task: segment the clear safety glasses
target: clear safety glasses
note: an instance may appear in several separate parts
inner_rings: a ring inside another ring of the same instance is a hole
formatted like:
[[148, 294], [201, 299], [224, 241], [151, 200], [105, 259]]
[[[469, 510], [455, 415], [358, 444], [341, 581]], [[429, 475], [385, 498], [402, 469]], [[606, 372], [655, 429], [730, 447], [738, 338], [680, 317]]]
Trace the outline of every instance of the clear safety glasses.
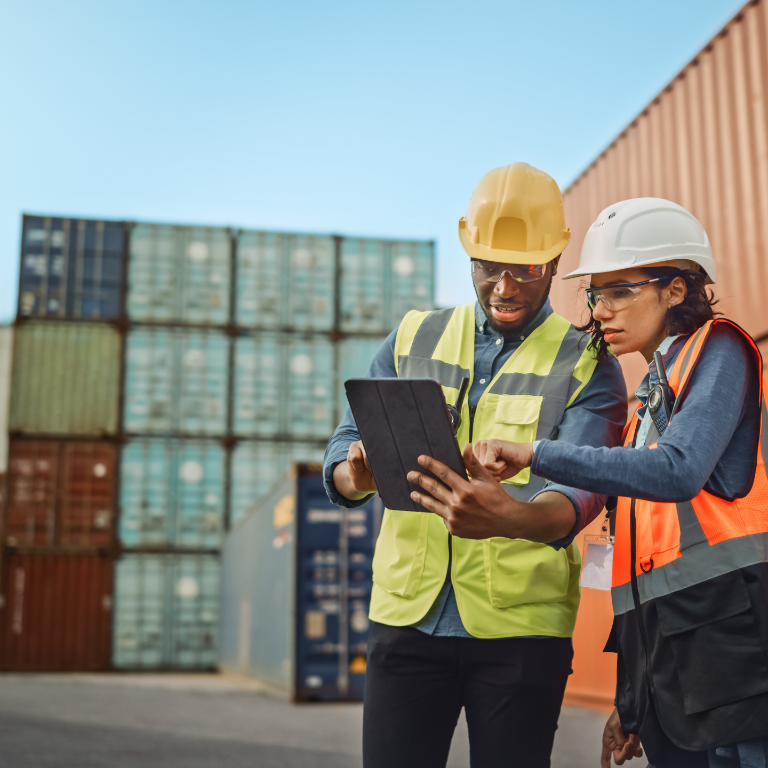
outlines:
[[472, 260], [472, 275], [487, 282], [498, 283], [506, 273], [516, 282], [527, 283], [539, 280], [545, 276], [547, 269], [547, 264], [534, 265], [514, 264], [509, 264], [478, 260]]
[[637, 299], [641, 291], [641, 286], [660, 281], [672, 280], [672, 277], [659, 277], [631, 284], [625, 284], [585, 289], [588, 306], [592, 311], [596, 308], [598, 301], [602, 301], [608, 311], [618, 311], [624, 308]]

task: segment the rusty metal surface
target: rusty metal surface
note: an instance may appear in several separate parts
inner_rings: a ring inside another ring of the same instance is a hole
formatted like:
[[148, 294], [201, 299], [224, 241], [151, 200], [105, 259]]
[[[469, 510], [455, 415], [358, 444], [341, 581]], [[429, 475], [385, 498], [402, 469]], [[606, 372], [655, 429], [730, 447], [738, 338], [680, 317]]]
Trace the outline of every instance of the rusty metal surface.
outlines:
[[7, 552], [3, 555], [0, 610], [0, 669], [12, 671], [96, 671], [108, 669], [110, 664], [111, 600], [113, 581], [113, 560], [93, 555], [17, 554]]
[[108, 443], [16, 440], [11, 440], [4, 533], [5, 544], [11, 547], [30, 548], [110, 548], [114, 539], [115, 446]]
[[[757, 337], [768, 332], [768, 302], [764, 296], [768, 282], [768, 155], [768, 15], [764, 0], [748, 3], [628, 127], [564, 192], [566, 221], [573, 231], [571, 244], [562, 256], [559, 273], [566, 274], [576, 267], [585, 233], [602, 209], [617, 201], [644, 196], [667, 198], [686, 207], [702, 222], [710, 238], [718, 267], [718, 283], [713, 287], [723, 313]], [[579, 288], [586, 280], [562, 281], [555, 277], [551, 295], [554, 308], [572, 321], [584, 321], [587, 305]], [[639, 353], [620, 359], [631, 395], [647, 369]]]

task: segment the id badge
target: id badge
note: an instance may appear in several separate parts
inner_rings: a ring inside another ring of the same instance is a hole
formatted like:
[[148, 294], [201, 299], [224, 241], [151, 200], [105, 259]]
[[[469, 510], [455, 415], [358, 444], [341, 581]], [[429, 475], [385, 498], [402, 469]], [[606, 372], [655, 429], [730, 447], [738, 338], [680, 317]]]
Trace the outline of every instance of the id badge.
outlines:
[[612, 565], [614, 545], [610, 536], [586, 535], [584, 541], [584, 550], [580, 583], [582, 588], [587, 588], [610, 592], [612, 577]]

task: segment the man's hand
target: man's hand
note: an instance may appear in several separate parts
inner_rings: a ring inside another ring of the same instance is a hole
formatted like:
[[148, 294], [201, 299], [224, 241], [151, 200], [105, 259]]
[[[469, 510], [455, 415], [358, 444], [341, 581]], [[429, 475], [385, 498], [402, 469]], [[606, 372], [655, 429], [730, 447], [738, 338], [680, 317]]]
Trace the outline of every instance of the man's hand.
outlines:
[[341, 495], [350, 500], [357, 500], [377, 491], [377, 488], [362, 441], [356, 441], [351, 444], [346, 461], [342, 462], [335, 467], [333, 474], [333, 481], [337, 490]]
[[493, 537], [517, 538], [519, 534], [516, 526], [515, 506], [524, 506], [510, 497], [504, 490], [491, 472], [482, 466], [473, 453], [472, 445], [468, 443], [463, 452], [464, 463], [472, 479], [462, 478], [442, 463], [428, 456], [419, 456], [419, 463], [437, 477], [440, 481], [414, 470], [407, 475], [409, 481], [422, 487], [427, 493], [413, 491], [411, 497], [428, 510], [442, 517], [448, 530], [452, 535], [468, 539], [483, 539]]
[[474, 452], [479, 462], [499, 480], [505, 480], [515, 476], [524, 469], [531, 466], [533, 458], [533, 445], [528, 443], [516, 443], [495, 439], [490, 439], [477, 442], [474, 447]]
[[601, 759], [601, 768], [610, 768], [612, 755], [616, 765], [623, 765], [626, 760], [630, 760], [634, 757], [642, 757], [643, 753], [638, 735], [632, 734], [627, 738], [624, 733], [619, 718], [618, 713], [615, 708], [605, 726], [603, 737]]

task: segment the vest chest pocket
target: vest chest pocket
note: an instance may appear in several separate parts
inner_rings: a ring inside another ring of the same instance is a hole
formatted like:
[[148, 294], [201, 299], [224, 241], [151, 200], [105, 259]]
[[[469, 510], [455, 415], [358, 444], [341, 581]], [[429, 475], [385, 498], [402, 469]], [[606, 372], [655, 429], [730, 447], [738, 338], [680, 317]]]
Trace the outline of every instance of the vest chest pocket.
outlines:
[[507, 608], [522, 604], [564, 602], [568, 596], [570, 573], [567, 550], [555, 550], [548, 546], [522, 540], [497, 537], [483, 540], [483, 547], [486, 581], [490, 602], [494, 608]]
[[[530, 443], [535, 440], [544, 396], [516, 395], [514, 396], [501, 396], [497, 406], [492, 432], [492, 438], [513, 442]], [[530, 468], [527, 468], [505, 482], [522, 485], [527, 484], [530, 480]]]
[[430, 513], [386, 510], [376, 544], [373, 562], [373, 581], [386, 591], [411, 600], [416, 596], [424, 569], [427, 546]]

